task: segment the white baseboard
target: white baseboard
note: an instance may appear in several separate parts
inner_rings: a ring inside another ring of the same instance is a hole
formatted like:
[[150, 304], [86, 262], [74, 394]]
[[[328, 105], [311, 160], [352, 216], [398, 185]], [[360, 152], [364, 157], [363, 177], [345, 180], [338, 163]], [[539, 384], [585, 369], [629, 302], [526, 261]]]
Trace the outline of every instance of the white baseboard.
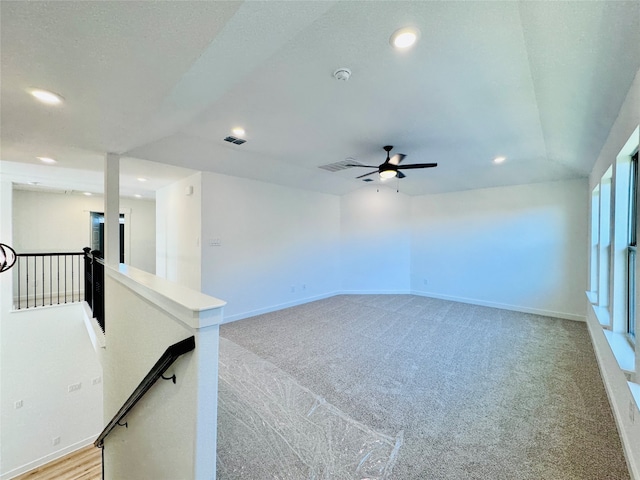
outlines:
[[384, 294], [409, 295], [409, 294], [458, 302], [526, 313], [584, 322], [586, 321], [585, 316], [576, 314], [539, 309], [499, 303], [461, 297], [442, 295], [431, 292], [420, 291], [416, 290], [341, 290], [301, 299], [254, 310], [224, 317], [223, 324], [287, 308], [338, 295], [369, 295]]
[[[604, 334], [603, 329], [594, 311], [587, 315], [587, 324], [598, 365], [619, 434], [630, 475], [632, 480], [640, 480], [640, 452], [637, 447], [640, 443], [640, 424], [635, 418], [640, 415], [640, 411], [635, 404], [635, 400], [629, 387], [626, 376], [620, 368], [616, 359]], [[632, 411], [634, 419], [630, 418]]]
[[86, 330], [99, 363], [104, 367], [103, 357], [106, 346], [106, 337], [92, 311], [87, 302], [82, 302], [83, 308], [83, 318]]
[[545, 316], [584, 322], [586, 321], [585, 315], [576, 314], [521, 306], [481, 300], [462, 297], [445, 295], [429, 292], [415, 290], [410, 292], [415, 295], [428, 297], [464, 303], [495, 308]]
[[23, 294], [19, 296], [14, 295], [13, 300], [15, 309], [19, 304], [22, 309], [34, 308], [75, 303], [82, 301], [84, 301], [84, 290], [70, 290], [65, 296], [63, 293], [46, 291], [43, 296], [42, 292], [34, 293], [27, 295]]
[[4, 473], [0, 474], [0, 480], [8, 480], [17, 476], [25, 473], [62, 457], [87, 446], [92, 444], [100, 433], [96, 433], [95, 435], [56, 451], [38, 459]]
[[408, 295], [414, 293], [409, 289], [403, 289], [399, 290], [343, 290], [338, 294], [349, 295], [383, 295], [387, 294], [398, 295]]
[[331, 297], [342, 293], [340, 292], [331, 292], [315, 296], [302, 298], [289, 302], [274, 305], [254, 310], [223, 317], [222, 324], [228, 323], [263, 314], [268, 313], [295, 306]]

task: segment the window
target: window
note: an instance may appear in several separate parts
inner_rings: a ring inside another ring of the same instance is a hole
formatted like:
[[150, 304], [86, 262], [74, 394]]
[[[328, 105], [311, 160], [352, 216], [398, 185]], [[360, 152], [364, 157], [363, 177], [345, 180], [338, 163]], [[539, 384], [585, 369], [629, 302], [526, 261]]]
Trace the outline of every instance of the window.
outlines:
[[637, 238], [638, 190], [638, 152], [636, 151], [632, 158], [630, 166], [629, 191], [628, 218], [628, 248], [627, 277], [627, 326], [626, 331], [632, 343], [635, 343], [636, 333], [636, 260]]
[[[610, 166], [603, 176], [600, 182], [599, 223], [598, 262], [598, 306], [607, 308], [608, 311], [610, 304], [611, 250], [611, 226], [612, 222], [611, 215], [612, 185], [613, 168]], [[606, 322], [610, 326], [610, 319]]]
[[600, 187], [598, 183], [592, 191], [591, 204], [591, 241], [590, 264], [589, 296], [591, 303], [596, 304], [598, 303], [597, 295], [598, 291], [598, 281], [599, 277], [598, 273], [599, 261], [599, 217], [600, 207], [599, 203], [600, 191]]

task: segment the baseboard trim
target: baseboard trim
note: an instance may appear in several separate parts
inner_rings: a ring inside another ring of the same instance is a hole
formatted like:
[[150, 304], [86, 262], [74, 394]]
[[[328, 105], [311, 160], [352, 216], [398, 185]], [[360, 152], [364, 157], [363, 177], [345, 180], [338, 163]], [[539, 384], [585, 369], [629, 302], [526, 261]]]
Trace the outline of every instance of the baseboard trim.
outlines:
[[[614, 417], [630, 475], [632, 480], [640, 480], [640, 456], [637, 449], [638, 442], [640, 438], [640, 427], [629, 418], [630, 409], [635, 407], [631, 402], [635, 402], [628, 386], [626, 377], [620, 368], [607, 340], [595, 312], [588, 314], [587, 325], [593, 348], [605, 389]], [[639, 413], [637, 407], [634, 413]]]
[[99, 434], [99, 432], [95, 434], [95, 435], [75, 443], [24, 465], [13, 469], [13, 470], [0, 474], [0, 480], [7, 480], [23, 474], [51, 462], [80, 449], [92, 444]]
[[409, 293], [416, 295], [470, 304], [514, 311], [533, 314], [550, 317], [570, 320], [575, 321], [586, 322], [586, 316], [571, 313], [554, 311], [542, 309], [521, 306], [494, 302], [490, 302], [477, 299], [439, 294], [437, 293], [414, 290]]
[[414, 293], [409, 289], [403, 289], [399, 290], [343, 290], [338, 294], [347, 295], [384, 295], [388, 294], [393, 295], [409, 295]]
[[331, 292], [310, 297], [306, 297], [289, 302], [273, 305], [266, 307], [236, 314], [227, 316], [223, 314], [223, 320], [221, 324], [229, 323], [251, 317], [280, 310], [291, 307], [300, 305], [311, 302], [328, 298], [341, 294], [341, 292]]
[[374, 295], [378, 294], [413, 295], [440, 299], [488, 307], [534, 314], [538, 315], [575, 321], [585, 322], [587, 318], [583, 315], [539, 309], [499, 303], [461, 297], [444, 295], [423, 291], [406, 289], [396, 290], [350, 290], [346, 289], [342, 290], [303, 298], [250, 311], [240, 313], [224, 317], [222, 324], [228, 323], [263, 314], [327, 298], [338, 295]]

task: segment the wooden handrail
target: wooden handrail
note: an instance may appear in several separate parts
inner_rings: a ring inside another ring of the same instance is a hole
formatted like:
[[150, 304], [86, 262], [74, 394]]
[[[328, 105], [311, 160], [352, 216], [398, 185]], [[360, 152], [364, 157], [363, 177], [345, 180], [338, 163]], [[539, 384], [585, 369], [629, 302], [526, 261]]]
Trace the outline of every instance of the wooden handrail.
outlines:
[[[182, 355], [195, 349], [195, 337], [192, 336], [170, 346], [167, 349], [134, 391], [107, 425], [94, 443], [97, 448], [103, 448], [105, 439], [109, 434], [122, 420], [137, 403], [150, 389], [158, 379], [162, 377], [165, 371]], [[172, 381], [176, 381], [174, 376]]]

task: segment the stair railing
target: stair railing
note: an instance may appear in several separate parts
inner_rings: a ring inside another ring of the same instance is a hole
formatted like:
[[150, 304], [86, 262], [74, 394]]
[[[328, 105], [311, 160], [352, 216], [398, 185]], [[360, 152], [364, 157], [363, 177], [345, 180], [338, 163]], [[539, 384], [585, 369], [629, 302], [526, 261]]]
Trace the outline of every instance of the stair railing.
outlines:
[[19, 310], [42, 306], [46, 306], [77, 302], [82, 301], [82, 269], [80, 263], [84, 252], [55, 252], [51, 253], [17, 253], [14, 274], [15, 308]]
[[84, 247], [84, 261], [85, 300], [91, 308], [93, 315], [103, 332], [105, 332], [104, 303], [104, 263], [101, 252], [95, 250], [91, 251], [89, 247]]
[[192, 336], [170, 346], [151, 369], [107, 425], [98, 437], [94, 444], [97, 448], [103, 448], [105, 439], [116, 426], [128, 426], [127, 423], [120, 423], [144, 395], [148, 392], [158, 379], [171, 380], [176, 384], [176, 376], [164, 377], [165, 371], [181, 356], [195, 349], [195, 337]]

